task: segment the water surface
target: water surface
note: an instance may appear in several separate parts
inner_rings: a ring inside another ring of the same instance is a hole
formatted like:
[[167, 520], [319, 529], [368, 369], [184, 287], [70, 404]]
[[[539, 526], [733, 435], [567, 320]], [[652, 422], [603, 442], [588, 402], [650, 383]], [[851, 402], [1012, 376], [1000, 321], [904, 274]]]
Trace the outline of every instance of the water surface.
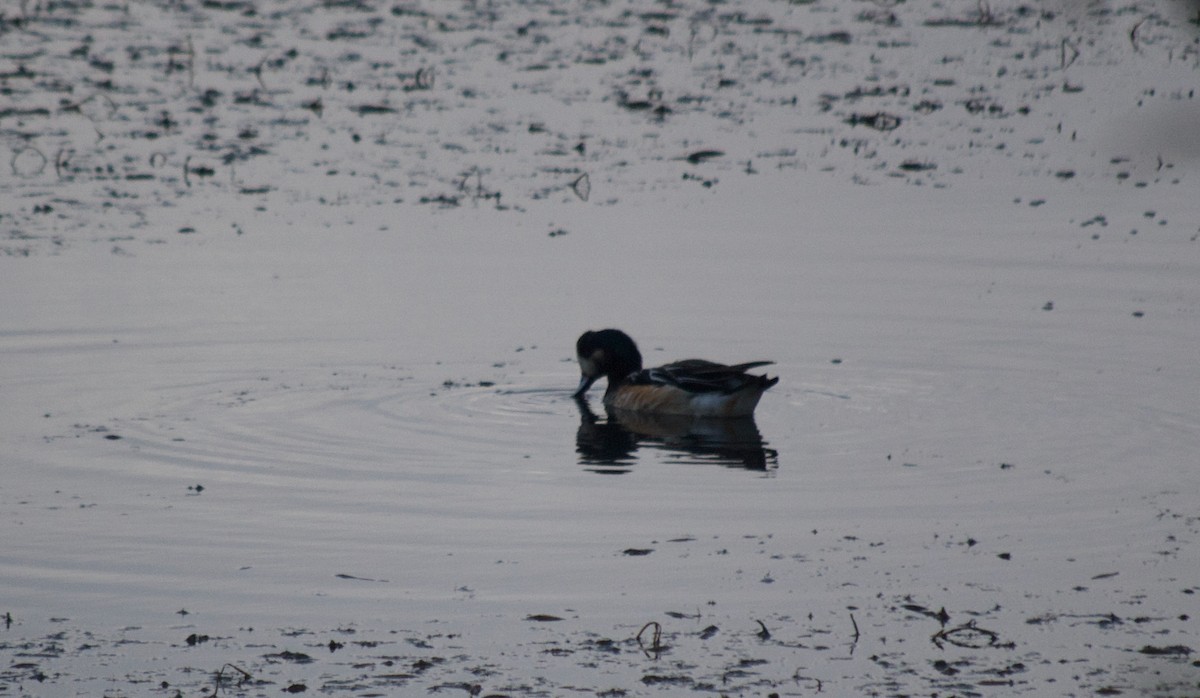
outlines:
[[[481, 694], [1193, 694], [1198, 342], [1195, 174], [1186, 149], [1113, 127], [1132, 110], [1190, 114], [1185, 23], [1167, 15], [1145, 23], [1135, 45], [1112, 38], [1068, 64], [1073, 36], [1129, 36], [1109, 13], [922, 16], [902, 4], [893, 23], [873, 9], [780, 3], [642, 14], [586, 4], [577, 15], [534, 13], [531, 5], [482, 3], [443, 13], [407, 4], [392, 8], [76, 9], [32, 18], [5, 62], [30, 62], [6, 79], [23, 98], [54, 94], [52, 76], [74, 77], [73, 108], [3, 116], [13, 147], [0, 263], [0, 687], [130, 692], [210, 689], [227, 662], [253, 677], [226, 690], [261, 695], [299, 685], [334, 694], [479, 688]], [[638, 341], [647, 361], [771, 359], [780, 378], [749, 423], [620, 420], [575, 399], [574, 341], [586, 329], [620, 326]]]

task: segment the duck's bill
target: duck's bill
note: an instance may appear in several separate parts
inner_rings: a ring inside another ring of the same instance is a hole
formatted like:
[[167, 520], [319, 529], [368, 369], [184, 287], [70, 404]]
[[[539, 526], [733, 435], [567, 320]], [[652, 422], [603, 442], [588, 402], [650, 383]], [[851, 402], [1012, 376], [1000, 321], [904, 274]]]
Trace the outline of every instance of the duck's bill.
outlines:
[[582, 397], [595, 381], [596, 377], [594, 376], [590, 377], [586, 375], [581, 375], [581, 379], [577, 388], [573, 395], [575, 397]]

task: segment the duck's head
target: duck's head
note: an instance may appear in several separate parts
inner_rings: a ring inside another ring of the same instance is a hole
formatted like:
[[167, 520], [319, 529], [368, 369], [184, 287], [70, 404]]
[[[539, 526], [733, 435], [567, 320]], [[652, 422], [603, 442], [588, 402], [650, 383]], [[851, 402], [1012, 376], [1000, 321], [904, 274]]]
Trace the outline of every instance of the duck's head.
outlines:
[[610, 387], [630, 374], [642, 369], [642, 357], [634, 341], [624, 332], [614, 329], [606, 329], [598, 331], [587, 331], [577, 339], [576, 349], [581, 371], [581, 379], [574, 396], [581, 397], [597, 379], [603, 376], [608, 378]]

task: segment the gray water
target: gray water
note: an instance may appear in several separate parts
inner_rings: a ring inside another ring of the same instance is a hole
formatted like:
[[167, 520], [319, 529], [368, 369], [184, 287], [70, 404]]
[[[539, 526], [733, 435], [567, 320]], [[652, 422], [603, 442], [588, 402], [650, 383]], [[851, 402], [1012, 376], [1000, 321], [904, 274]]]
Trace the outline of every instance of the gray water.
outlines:
[[[5, 695], [201, 694], [224, 664], [229, 693], [262, 696], [299, 684], [326, 693], [640, 694], [1083, 694], [1192, 695], [1196, 561], [1198, 260], [1194, 161], [1154, 128], [1164, 119], [1195, 120], [1193, 26], [1146, 10], [1033, 13], [1015, 6], [928, 8], [776, 3], [664, 6], [661, 16], [621, 5], [582, 3], [566, 15], [524, 2], [439, 6], [24, 7], [25, 23], [4, 25], [9, 111], [0, 122], [12, 160], [3, 187], [0, 332], [0, 537]], [[749, 425], [609, 420], [594, 389], [589, 405], [575, 403], [574, 338], [608, 325], [629, 331], [651, 364], [695, 356], [729, 362], [769, 359], [780, 378]], [[903, 117], [893, 131], [861, 122], [877, 112]]]

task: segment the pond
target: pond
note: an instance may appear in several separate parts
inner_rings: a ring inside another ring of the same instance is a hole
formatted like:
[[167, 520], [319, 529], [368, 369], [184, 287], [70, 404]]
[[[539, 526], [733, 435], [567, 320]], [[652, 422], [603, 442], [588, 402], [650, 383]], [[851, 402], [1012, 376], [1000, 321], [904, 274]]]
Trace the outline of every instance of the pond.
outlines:
[[[667, 4], [659, 12], [585, 1], [570, 15], [547, 4], [494, 2], [457, 5], [210, 3], [193, 7], [58, 5], [3, 20], [6, 112], [0, 120], [10, 151], [0, 262], [0, 439], [1, 694], [262, 695], [311, 690], [329, 694], [608, 695], [1194, 694], [1197, 511], [1199, 232], [1193, 153], [1155, 138], [1153, 119], [1196, 118], [1186, 18], [1152, 15], [1129, 39], [1119, 16], [981, 6], [930, 16], [924, 8], [780, 3]], [[577, 402], [576, 337], [608, 326], [628, 331], [651, 366], [682, 358], [775, 362], [761, 370], [780, 377], [748, 421], [608, 415], [597, 388]], [[1141, 95], [1147, 131], [1116, 139]]]

